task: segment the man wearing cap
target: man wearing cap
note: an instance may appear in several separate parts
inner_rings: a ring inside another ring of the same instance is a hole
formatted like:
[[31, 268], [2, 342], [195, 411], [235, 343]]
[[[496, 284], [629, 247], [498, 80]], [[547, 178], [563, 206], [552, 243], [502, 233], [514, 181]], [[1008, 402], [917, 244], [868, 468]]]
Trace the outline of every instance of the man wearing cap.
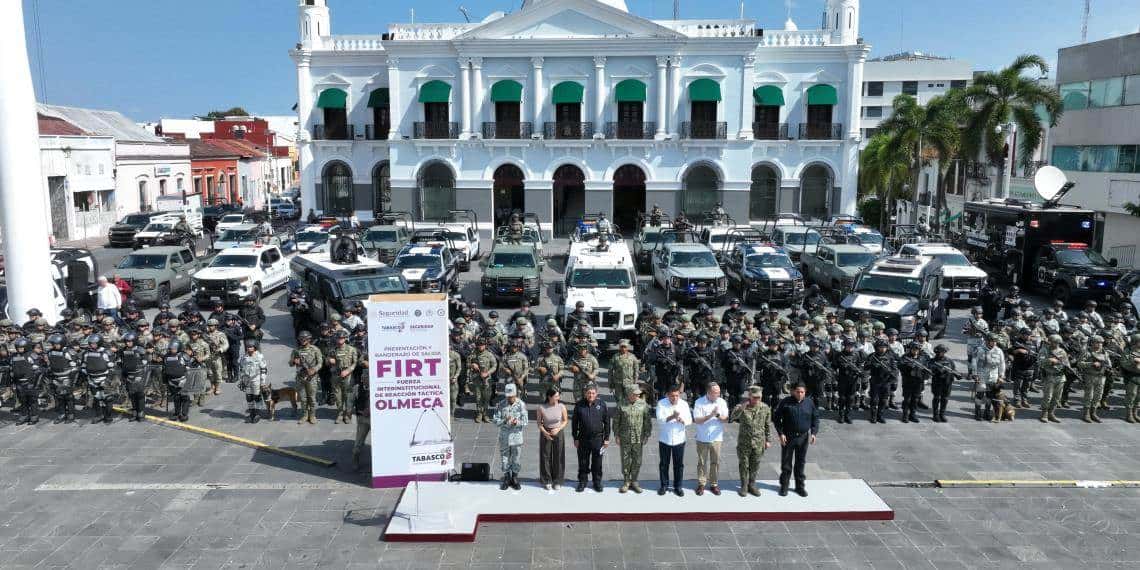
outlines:
[[493, 415], [493, 421], [499, 428], [499, 448], [503, 478], [499, 490], [506, 490], [510, 488], [517, 490], [521, 489], [518, 479], [518, 474], [521, 468], [519, 461], [523, 444], [523, 434], [528, 421], [528, 414], [525, 406], [519, 398], [519, 392], [515, 384], [509, 383], [504, 386], [504, 399], [499, 402]]
[[[209, 375], [209, 367], [213, 354], [209, 343], [201, 337], [203, 337], [201, 329], [194, 327], [189, 330], [191, 342], [187, 345], [187, 349], [192, 359], [191, 367], [204, 367]], [[202, 406], [205, 400], [208, 390], [204, 390], [196, 395], [195, 405]]]
[[332, 374], [331, 381], [334, 400], [337, 408], [337, 422], [349, 423], [353, 410], [351, 403], [351, 399], [354, 393], [352, 385], [352, 380], [359, 358], [359, 354], [355, 347], [347, 342], [350, 335], [347, 331], [339, 330], [335, 334], [334, 347], [331, 354], [326, 360], [326, 364]]
[[932, 399], [932, 420], [935, 422], [946, 423], [945, 412], [953, 385], [954, 379], [959, 378], [955, 363], [947, 357], [948, 347], [940, 343], [934, 347], [934, 358], [930, 360]]
[[583, 397], [575, 404], [572, 422], [572, 435], [578, 458], [578, 479], [577, 492], [583, 492], [587, 485], [587, 478], [592, 475], [593, 489], [597, 492], [602, 492], [602, 453], [609, 444], [609, 437], [611, 430], [611, 414], [607, 406], [597, 398], [597, 385], [591, 384], [585, 387]]
[[1039, 369], [1042, 381], [1042, 391], [1041, 414], [1039, 419], [1042, 423], [1049, 422], [1060, 423], [1055, 414], [1055, 409], [1060, 402], [1062, 390], [1066, 382], [1066, 375], [1068, 370], [1072, 370], [1069, 355], [1063, 347], [1063, 338], [1058, 334], [1051, 334], [1047, 339], [1046, 353], [1039, 360]]
[[586, 386], [593, 385], [596, 381], [599, 365], [598, 361], [589, 351], [589, 345], [580, 343], [577, 347], [577, 355], [570, 363], [569, 368], [573, 375], [573, 393], [576, 402], [583, 398]]
[[1089, 350], [1082, 356], [1077, 365], [1077, 369], [1082, 373], [1084, 382], [1083, 409], [1083, 416], [1082, 420], [1086, 423], [1101, 423], [1097, 413], [1105, 382], [1106, 375], [1112, 372], [1112, 362], [1110, 356], [1104, 349], [1104, 339], [1099, 335], [1093, 335], [1089, 342]]
[[540, 393], [544, 394], [549, 388], [561, 393], [562, 389], [561, 381], [562, 377], [562, 373], [565, 366], [564, 360], [555, 351], [554, 345], [548, 341], [543, 341], [541, 349], [541, 355], [535, 360], [535, 368], [540, 384]]
[[724, 432], [724, 424], [729, 420], [729, 410], [726, 400], [721, 397], [721, 387], [715, 382], [711, 382], [707, 386], [704, 396], [697, 399], [692, 411], [693, 422], [696, 426], [696, 445], [698, 461], [698, 485], [695, 492], [698, 496], [703, 495], [707, 483], [711, 494], [719, 496], [719, 465]]
[[207, 321], [207, 331], [205, 338], [211, 350], [211, 355], [207, 364], [207, 369], [214, 396], [219, 394], [220, 386], [223, 380], [229, 376], [226, 370], [224, 357], [228, 356], [230, 345], [226, 334], [218, 330], [220, 321], [212, 318]]
[[642, 397], [642, 390], [636, 386], [630, 386], [625, 393], [624, 398], [613, 421], [613, 428], [617, 443], [620, 447], [623, 484], [618, 491], [623, 494], [632, 489], [635, 493], [642, 493], [639, 483], [639, 475], [642, 464], [644, 445], [649, 441], [652, 429], [652, 417], [648, 406]]
[[1140, 420], [1137, 416], [1137, 406], [1140, 402], [1140, 352], [1140, 333], [1132, 333], [1127, 350], [1121, 356], [1119, 363], [1122, 373], [1125, 390], [1125, 397], [1124, 401], [1127, 423], [1136, 423]]
[[736, 451], [738, 456], [741, 485], [738, 494], [742, 497], [748, 495], [761, 496], [756, 484], [760, 461], [766, 449], [770, 447], [770, 431], [771, 409], [762, 401], [763, 395], [762, 387], [752, 385], [747, 392], [747, 400], [734, 408], [731, 415], [731, 421], [740, 424]]
[[618, 346], [618, 352], [611, 359], [609, 367], [609, 383], [616, 402], [624, 402], [627, 391], [631, 390], [636, 386], [640, 362], [631, 352], [632, 347], [628, 339], [620, 339]]
[[921, 344], [916, 341], [911, 341], [907, 346], [905, 355], [899, 359], [898, 365], [901, 375], [903, 392], [901, 421], [918, 423], [917, 409], [926, 381], [930, 375], [930, 371], [921, 352]]
[[298, 336], [299, 347], [293, 350], [290, 359], [290, 366], [296, 367], [295, 385], [302, 402], [302, 413], [298, 420], [298, 424], [306, 423], [315, 424], [316, 393], [319, 375], [324, 359], [321, 350], [311, 344], [312, 334], [306, 330], [302, 330]]
[[895, 381], [898, 370], [894, 355], [888, 350], [889, 346], [885, 339], [877, 339], [874, 344], [874, 352], [865, 358], [864, 366], [870, 375], [870, 388], [869, 395], [870, 423], [885, 423], [883, 416], [883, 410], [887, 407], [888, 395], [891, 383]]
[[975, 376], [974, 389], [975, 396], [974, 400], [976, 420], [989, 419], [992, 413], [992, 408], [988, 403], [990, 393], [998, 389], [1005, 375], [1006, 363], [1005, 353], [998, 345], [998, 334], [991, 333], [986, 338], [985, 345], [977, 351], [974, 361], [974, 372]]
[[522, 351], [523, 343], [520, 339], [513, 339], [508, 346], [508, 353], [503, 356], [499, 368], [499, 372], [506, 383], [515, 385], [518, 389], [519, 393], [525, 395], [525, 385], [529, 375], [530, 369], [530, 361]]
[[487, 410], [490, 400], [492, 378], [498, 367], [498, 362], [495, 356], [487, 347], [487, 337], [479, 336], [475, 342], [476, 349], [468, 356], [467, 365], [469, 370], [468, 379], [468, 385], [474, 393], [476, 408], [474, 422], [488, 422]]
[[[457, 351], [460, 334], [456, 330], [452, 330], [449, 345], [449, 411], [450, 417], [454, 418], [458, 402], [459, 386], [459, 380], [463, 370], [463, 356]], [[367, 383], [366, 376], [362, 383]]]

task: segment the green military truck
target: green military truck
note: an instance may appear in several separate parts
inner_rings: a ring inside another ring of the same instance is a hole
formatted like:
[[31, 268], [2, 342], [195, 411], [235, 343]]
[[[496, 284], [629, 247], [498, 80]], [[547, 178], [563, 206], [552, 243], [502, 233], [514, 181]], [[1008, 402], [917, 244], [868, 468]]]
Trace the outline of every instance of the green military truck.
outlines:
[[537, 305], [541, 299], [543, 263], [533, 244], [514, 244], [497, 242], [490, 255], [481, 262], [483, 273], [481, 280], [482, 301], [485, 305], [494, 302], [512, 302], [516, 304], [522, 298], [528, 299], [532, 305]]
[[801, 257], [801, 271], [807, 283], [818, 285], [821, 291], [828, 292], [833, 302], [839, 302], [850, 292], [861, 271], [870, 265], [877, 258], [874, 253], [862, 245], [846, 244], [820, 244], [815, 251], [803, 253]]

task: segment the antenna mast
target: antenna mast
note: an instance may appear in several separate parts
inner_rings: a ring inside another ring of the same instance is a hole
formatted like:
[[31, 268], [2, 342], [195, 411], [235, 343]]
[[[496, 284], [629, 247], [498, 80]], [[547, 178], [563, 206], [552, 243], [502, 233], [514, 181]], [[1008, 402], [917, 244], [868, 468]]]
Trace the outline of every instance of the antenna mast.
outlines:
[[674, 0], [673, 5], [673, 20], [679, 20], [680, 8], [680, 0]]
[[1087, 43], [1088, 28], [1088, 24], [1090, 16], [1091, 6], [1091, 0], [1085, 0], [1082, 20], [1081, 43]]

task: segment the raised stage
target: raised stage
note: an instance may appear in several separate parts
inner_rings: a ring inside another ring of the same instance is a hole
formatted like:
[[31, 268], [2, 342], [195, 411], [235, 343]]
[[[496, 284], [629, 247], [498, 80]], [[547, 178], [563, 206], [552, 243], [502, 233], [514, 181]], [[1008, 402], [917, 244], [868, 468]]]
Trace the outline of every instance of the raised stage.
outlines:
[[808, 480], [808, 497], [804, 498], [790, 492], [786, 498], [777, 495], [777, 481], [759, 481], [761, 497], [739, 497], [737, 481], [722, 488], [720, 497], [707, 492], [702, 496], [695, 495], [695, 481], [686, 481], [684, 498], [670, 494], [658, 496], [656, 483], [643, 484], [644, 492], [619, 494], [616, 481], [606, 486], [602, 494], [589, 489], [581, 493], [575, 492], [573, 483], [556, 491], [547, 491], [534, 482], [526, 482], [520, 491], [500, 491], [498, 482], [476, 483], [420, 482], [418, 508], [416, 483], [407, 485], [385, 529], [384, 540], [396, 542], [474, 542], [479, 522], [512, 523], [607, 521], [814, 521], [893, 520], [893, 511], [862, 479]]

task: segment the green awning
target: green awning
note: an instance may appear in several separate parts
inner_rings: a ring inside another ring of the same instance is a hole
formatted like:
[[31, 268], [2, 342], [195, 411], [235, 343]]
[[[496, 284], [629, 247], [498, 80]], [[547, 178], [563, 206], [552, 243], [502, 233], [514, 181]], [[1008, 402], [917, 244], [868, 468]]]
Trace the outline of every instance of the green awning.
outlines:
[[420, 88], [419, 103], [449, 103], [450, 95], [451, 86], [443, 81], [435, 80], [426, 83]]
[[371, 91], [367, 107], [384, 107], [390, 105], [389, 92], [389, 88], [379, 88]]
[[957, 214], [950, 216], [948, 211], [947, 213], [947, 217], [945, 218], [945, 222], [949, 223], [954, 221], [958, 219], [963, 215], [962, 211]]
[[567, 81], [556, 84], [552, 91], [552, 104], [581, 104], [583, 100], [584, 87], [577, 82]]
[[838, 105], [838, 100], [837, 91], [833, 86], [825, 84], [821, 84], [810, 87], [807, 92], [807, 105]]
[[511, 80], [504, 80], [496, 82], [492, 87], [491, 92], [491, 100], [494, 102], [510, 102], [517, 103], [521, 102], [522, 92], [523, 86], [518, 82]]
[[618, 102], [646, 102], [646, 85], [641, 81], [634, 79], [626, 79], [617, 84], [615, 91], [615, 100]]
[[347, 93], [341, 89], [333, 88], [322, 91], [318, 99], [317, 108], [345, 109], [347, 105]]
[[718, 102], [722, 100], [720, 88], [719, 84], [715, 81], [707, 78], [702, 78], [692, 82], [689, 87], [689, 98], [691, 102], [698, 101], [709, 101]]
[[785, 102], [781, 87], [774, 85], [765, 85], [754, 89], [754, 100], [756, 105], [773, 106], [783, 106]]

